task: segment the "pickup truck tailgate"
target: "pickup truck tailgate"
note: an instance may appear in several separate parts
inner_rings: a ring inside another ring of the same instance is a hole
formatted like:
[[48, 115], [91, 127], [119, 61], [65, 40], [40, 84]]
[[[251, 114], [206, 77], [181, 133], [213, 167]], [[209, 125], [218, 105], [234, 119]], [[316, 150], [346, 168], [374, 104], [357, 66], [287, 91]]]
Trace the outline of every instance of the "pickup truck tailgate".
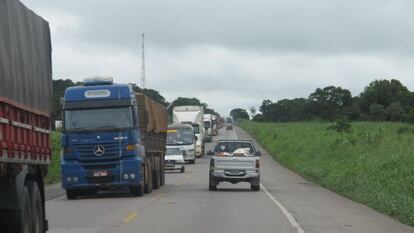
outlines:
[[258, 158], [252, 157], [215, 157], [215, 168], [220, 169], [225, 169], [223, 170], [230, 169], [254, 169], [256, 165], [256, 159]]

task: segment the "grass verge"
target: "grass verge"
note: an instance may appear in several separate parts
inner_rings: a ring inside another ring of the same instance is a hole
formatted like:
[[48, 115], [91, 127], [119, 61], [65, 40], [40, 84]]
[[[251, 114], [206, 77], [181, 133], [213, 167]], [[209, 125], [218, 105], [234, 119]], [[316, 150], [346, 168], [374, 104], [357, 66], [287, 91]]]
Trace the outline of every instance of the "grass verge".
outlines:
[[352, 124], [352, 129], [350, 133], [341, 133], [327, 129], [332, 124], [311, 122], [301, 123], [261, 123], [245, 121], [238, 124], [251, 135], [280, 163], [308, 179], [342, 195], [371, 207], [381, 212], [389, 215], [404, 223], [414, 226], [414, 127], [400, 123], [376, 123], [360, 122]]
[[51, 163], [48, 168], [48, 174], [45, 179], [45, 184], [50, 184], [59, 183], [61, 180], [60, 167], [60, 161], [61, 143], [60, 138], [61, 134], [58, 132], [52, 132], [51, 137], [52, 135], [52, 159]]

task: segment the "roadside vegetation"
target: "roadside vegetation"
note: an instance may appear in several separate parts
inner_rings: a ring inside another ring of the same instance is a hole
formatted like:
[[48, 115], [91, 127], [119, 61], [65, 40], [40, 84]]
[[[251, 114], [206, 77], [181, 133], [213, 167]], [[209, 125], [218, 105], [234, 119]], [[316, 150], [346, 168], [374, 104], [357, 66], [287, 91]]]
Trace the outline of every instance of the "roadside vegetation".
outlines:
[[340, 121], [336, 123], [305, 122], [299, 123], [263, 123], [248, 121], [241, 121], [239, 125], [259, 141], [277, 161], [308, 179], [342, 195], [369, 206], [393, 217], [404, 223], [414, 226], [414, 126], [405, 123], [375, 122], [356, 122], [352, 123]]
[[52, 137], [52, 161], [48, 168], [48, 175], [46, 176], [45, 183], [47, 184], [51, 184], [58, 183], [61, 181], [60, 170], [60, 156], [61, 146], [60, 137], [60, 133], [58, 132], [53, 131], [51, 135]]

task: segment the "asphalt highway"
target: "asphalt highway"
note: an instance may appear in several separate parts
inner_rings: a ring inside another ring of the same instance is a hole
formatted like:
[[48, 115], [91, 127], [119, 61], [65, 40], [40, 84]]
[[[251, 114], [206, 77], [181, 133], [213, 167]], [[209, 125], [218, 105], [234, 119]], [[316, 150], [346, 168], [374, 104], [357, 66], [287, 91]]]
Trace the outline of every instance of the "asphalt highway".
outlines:
[[[167, 172], [166, 177], [166, 185], [150, 194], [142, 197], [134, 197], [125, 192], [107, 192], [92, 196], [69, 201], [63, 196], [63, 191], [56, 185], [47, 187], [47, 200], [46, 209], [51, 233], [133, 233], [137, 232], [150, 233], [267, 233], [275, 232], [280, 233], [343, 233], [347, 232], [358, 233], [389, 233], [414, 232], [413, 228], [400, 223], [363, 205], [354, 202], [318, 186], [306, 180], [275, 162], [260, 146], [256, 144], [262, 152], [261, 163], [261, 192], [251, 192], [249, 184], [235, 184], [223, 183], [218, 186], [218, 191], [208, 191], [208, 176], [209, 156], [198, 159], [194, 165], [187, 164], [185, 173]], [[233, 131], [220, 130], [219, 136], [206, 146], [208, 151], [219, 138], [228, 139], [234, 138], [249, 139], [252, 138], [238, 127]]]

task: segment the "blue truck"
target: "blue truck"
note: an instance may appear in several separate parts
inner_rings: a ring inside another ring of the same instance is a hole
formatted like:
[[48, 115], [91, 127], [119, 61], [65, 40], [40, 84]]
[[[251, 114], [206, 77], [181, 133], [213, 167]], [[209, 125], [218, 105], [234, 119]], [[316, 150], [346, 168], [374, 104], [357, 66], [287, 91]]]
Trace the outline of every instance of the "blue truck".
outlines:
[[69, 200], [84, 195], [94, 195], [100, 190], [127, 189], [135, 196], [141, 196], [145, 193], [149, 193], [165, 184], [164, 159], [166, 147], [167, 114], [164, 106], [139, 93], [134, 93], [130, 85], [126, 84], [114, 84], [111, 77], [86, 78], [82, 86], [78, 86], [67, 88], [63, 100], [62, 157], [61, 164], [62, 186], [66, 191], [66, 195]]

